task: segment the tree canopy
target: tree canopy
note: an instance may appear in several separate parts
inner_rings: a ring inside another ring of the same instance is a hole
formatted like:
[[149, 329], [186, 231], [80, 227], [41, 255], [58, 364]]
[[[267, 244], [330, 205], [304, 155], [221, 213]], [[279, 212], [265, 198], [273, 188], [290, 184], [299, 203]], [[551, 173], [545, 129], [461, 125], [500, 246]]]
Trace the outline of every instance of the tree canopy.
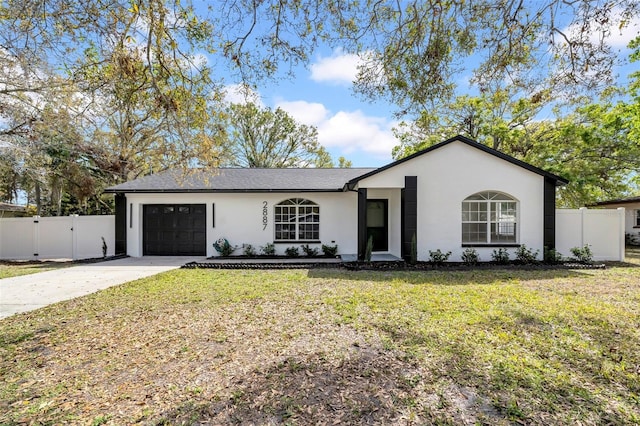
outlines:
[[[616, 198], [640, 192], [640, 91], [640, 73], [634, 71], [626, 88], [619, 89], [623, 96], [614, 97], [606, 93], [598, 101], [576, 107], [569, 113], [562, 114], [558, 113], [554, 119], [536, 120], [539, 109], [549, 103], [540, 98], [530, 99], [519, 97], [512, 87], [501, 88], [475, 96], [459, 96], [447, 108], [446, 112], [436, 115], [425, 112], [414, 122], [406, 123], [397, 130], [400, 144], [394, 148], [393, 154], [396, 159], [404, 157], [457, 134], [462, 134], [515, 157], [560, 175], [570, 180], [570, 184], [559, 191], [560, 205], [576, 207], [590, 204], [600, 200]], [[631, 56], [631, 61], [638, 61], [640, 37], [630, 44], [636, 50]]]
[[280, 108], [273, 110], [269, 108], [261, 108], [250, 102], [243, 104], [233, 104], [229, 106], [228, 123], [228, 135], [224, 151], [223, 162], [235, 167], [262, 168], [315, 167], [332, 167], [333, 163], [329, 154], [319, 143], [317, 139], [317, 130], [313, 127], [298, 123], [288, 114]]
[[[533, 2], [505, 0], [449, 0], [393, 2], [384, 0], [264, 1], [222, 0], [206, 5], [188, 0], [8, 0], [0, 3], [0, 122], [2, 186], [5, 199], [12, 199], [19, 188], [27, 191], [30, 199], [56, 213], [100, 211], [110, 202], [99, 195], [103, 187], [169, 167], [217, 166], [225, 157], [226, 128], [215, 123], [226, 121], [222, 87], [230, 79], [257, 86], [266, 80], [292, 74], [298, 64], [306, 64], [319, 46], [339, 47], [362, 58], [354, 90], [368, 100], [389, 100], [405, 118], [429, 140], [455, 128], [523, 158], [569, 155], [540, 148], [541, 140], [567, 141], [548, 132], [534, 140], [532, 135], [551, 124], [534, 124], [535, 115], [544, 105], [588, 99], [612, 85], [617, 54], [605, 40], [612, 32], [624, 30], [640, 13], [638, 1], [548, 0]], [[592, 146], [614, 151], [613, 138], [638, 141], [636, 77], [624, 107], [610, 100], [572, 111], [552, 126]], [[601, 174], [624, 169], [616, 162], [602, 166]], [[399, 152], [414, 149], [406, 132]], [[622, 155], [608, 155], [619, 161], [632, 155], [631, 150]], [[460, 75], [467, 75], [469, 87], [460, 87]], [[71, 207], [66, 210], [59, 203], [63, 197]], [[460, 97], [459, 89], [470, 93]]]

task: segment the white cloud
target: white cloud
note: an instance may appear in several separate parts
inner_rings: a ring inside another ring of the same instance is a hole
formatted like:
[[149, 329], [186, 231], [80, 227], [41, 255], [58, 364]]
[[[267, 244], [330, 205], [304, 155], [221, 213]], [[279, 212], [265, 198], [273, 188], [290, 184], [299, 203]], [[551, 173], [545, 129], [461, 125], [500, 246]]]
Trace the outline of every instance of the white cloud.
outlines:
[[626, 48], [630, 41], [639, 36], [640, 36], [640, 18], [636, 18], [628, 24], [629, 25], [621, 29], [617, 26], [611, 28], [609, 37], [606, 39], [608, 44], [613, 47], [622, 48]]
[[188, 59], [188, 64], [191, 69], [201, 69], [208, 65], [209, 65], [209, 60], [207, 56], [203, 53], [195, 53], [197, 54], [190, 55]]
[[390, 157], [392, 148], [399, 143], [392, 134], [392, 128], [398, 124], [383, 117], [368, 116], [359, 110], [349, 112], [341, 111], [332, 116], [318, 126], [319, 142], [326, 147], [336, 147], [346, 154], [356, 151], [360, 151], [386, 158]]
[[323, 104], [303, 101], [287, 101], [281, 100], [276, 102], [276, 106], [284, 110], [298, 122], [309, 125], [318, 126], [326, 120], [329, 113], [329, 111]]
[[351, 85], [356, 78], [358, 71], [358, 66], [361, 62], [361, 58], [354, 54], [344, 53], [343, 49], [335, 49], [331, 56], [327, 57], [320, 57], [316, 62], [311, 65], [311, 80], [318, 82], [325, 82], [338, 85]]
[[391, 129], [399, 123], [389, 120], [385, 117], [369, 116], [360, 110], [350, 111], [340, 111], [333, 114], [322, 104], [303, 101], [280, 101], [277, 106], [288, 112], [299, 122], [317, 127], [319, 141], [324, 147], [337, 150], [344, 154], [349, 154], [357, 152], [361, 152], [373, 155], [382, 159], [390, 159], [392, 148], [398, 144]]
[[[618, 48], [622, 49], [626, 48], [629, 42], [640, 35], [640, 17], [634, 17], [631, 21], [627, 22], [621, 27], [623, 17], [620, 9], [614, 9], [611, 14], [611, 19], [608, 20], [606, 25], [590, 33], [588, 38], [591, 43], [598, 44], [605, 33], [604, 42], [614, 48]], [[579, 30], [579, 26], [569, 26], [562, 30], [571, 39], [578, 38]]]
[[225, 93], [225, 101], [229, 103], [243, 104], [251, 102], [257, 105], [257, 106], [264, 107], [264, 104], [259, 94], [254, 90], [250, 87], [244, 84], [233, 84], [227, 86], [223, 89]]

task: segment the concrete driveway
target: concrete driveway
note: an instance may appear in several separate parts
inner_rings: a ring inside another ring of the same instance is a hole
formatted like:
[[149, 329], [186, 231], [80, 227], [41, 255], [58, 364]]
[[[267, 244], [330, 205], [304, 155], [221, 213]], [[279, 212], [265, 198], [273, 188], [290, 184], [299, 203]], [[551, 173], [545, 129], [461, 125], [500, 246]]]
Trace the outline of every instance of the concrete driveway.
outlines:
[[89, 264], [85, 264], [27, 275], [0, 279], [0, 319], [22, 312], [34, 310], [60, 301], [67, 300], [86, 295], [113, 286], [141, 278], [178, 268], [186, 263], [193, 261], [203, 261], [205, 257], [179, 257], [150, 256], [138, 258], [126, 258]]

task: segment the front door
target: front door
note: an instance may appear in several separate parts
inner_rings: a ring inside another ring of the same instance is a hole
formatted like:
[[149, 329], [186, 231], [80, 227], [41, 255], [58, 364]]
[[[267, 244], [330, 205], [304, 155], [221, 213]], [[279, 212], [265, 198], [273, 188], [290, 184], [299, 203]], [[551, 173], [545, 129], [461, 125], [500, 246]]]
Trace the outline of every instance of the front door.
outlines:
[[369, 199], [367, 202], [367, 218], [366, 222], [367, 226], [367, 241], [371, 236], [373, 240], [373, 251], [388, 251], [388, 199]]

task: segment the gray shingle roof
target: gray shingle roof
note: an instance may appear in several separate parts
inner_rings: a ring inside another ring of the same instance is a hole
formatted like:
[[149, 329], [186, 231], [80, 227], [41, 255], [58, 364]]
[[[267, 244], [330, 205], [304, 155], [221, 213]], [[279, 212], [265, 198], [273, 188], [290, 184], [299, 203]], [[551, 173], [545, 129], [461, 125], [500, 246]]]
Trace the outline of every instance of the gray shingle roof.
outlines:
[[105, 192], [139, 192], [143, 193], [164, 192], [258, 192], [341, 191], [347, 182], [359, 176], [376, 170], [372, 168], [298, 168], [276, 169], [242, 168], [221, 168], [214, 171], [206, 171], [199, 170], [186, 173], [180, 170], [171, 170], [142, 177], [138, 179], [107, 188]]
[[22, 212], [26, 211], [26, 206], [17, 205], [13, 204], [0, 202], [0, 211]]
[[640, 202], [640, 196], [635, 196], [633, 197], [615, 199], [598, 202], [592, 205], [593, 206], [604, 206], [612, 204], [618, 204], [633, 203]]

